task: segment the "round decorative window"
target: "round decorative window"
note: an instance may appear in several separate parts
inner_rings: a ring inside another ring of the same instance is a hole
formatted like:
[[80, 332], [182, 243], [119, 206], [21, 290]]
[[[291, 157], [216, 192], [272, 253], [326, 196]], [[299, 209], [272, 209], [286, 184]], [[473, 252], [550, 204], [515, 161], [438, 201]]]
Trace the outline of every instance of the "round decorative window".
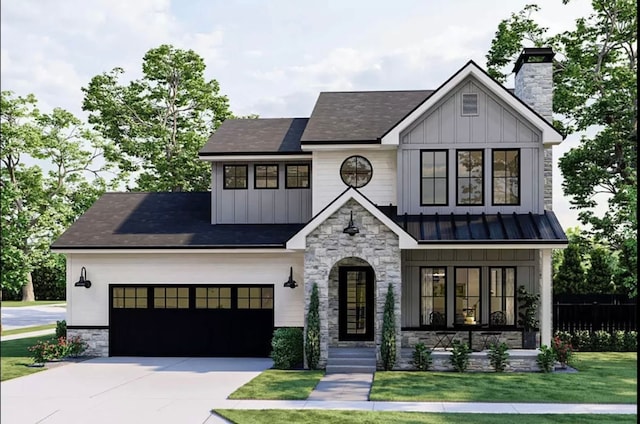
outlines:
[[371, 163], [365, 158], [361, 156], [350, 156], [341, 164], [340, 173], [342, 180], [346, 185], [357, 188], [362, 187], [369, 183], [372, 177], [372, 172], [373, 172]]

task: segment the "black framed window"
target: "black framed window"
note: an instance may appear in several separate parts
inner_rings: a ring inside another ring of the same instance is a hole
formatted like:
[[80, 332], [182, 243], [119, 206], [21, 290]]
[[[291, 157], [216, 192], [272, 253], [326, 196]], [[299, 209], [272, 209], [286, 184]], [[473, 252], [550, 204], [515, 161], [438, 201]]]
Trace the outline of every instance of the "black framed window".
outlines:
[[455, 324], [471, 323], [464, 318], [473, 317], [473, 323], [479, 323], [481, 314], [481, 267], [456, 267], [455, 272]]
[[237, 290], [237, 309], [273, 309], [273, 287], [239, 287]]
[[300, 188], [310, 188], [310, 166], [307, 164], [303, 164], [301, 165], [286, 165], [286, 171], [285, 186], [287, 189]]
[[420, 289], [421, 303], [421, 312], [420, 323], [424, 326], [446, 326], [446, 267], [424, 267], [420, 269], [421, 275], [421, 285]]
[[448, 151], [444, 150], [423, 150], [421, 153], [421, 206], [444, 205], [448, 205]]
[[255, 165], [254, 170], [254, 187], [257, 189], [278, 189], [278, 164], [270, 164], [268, 165]]
[[154, 299], [153, 305], [154, 309], [189, 309], [189, 287], [154, 287], [153, 293]]
[[231, 309], [231, 295], [232, 297], [231, 287], [196, 287], [195, 292], [195, 309]]
[[134, 309], [146, 309], [148, 306], [148, 292], [146, 287], [115, 287], [113, 290], [113, 308]]
[[506, 325], [515, 325], [516, 299], [515, 295], [516, 277], [516, 267], [489, 267], [489, 279], [490, 291], [489, 295], [490, 303], [489, 325], [495, 326]]
[[247, 189], [248, 184], [247, 179], [248, 181], [248, 169], [247, 165], [223, 165], [223, 175], [224, 180], [223, 189]]
[[520, 153], [519, 149], [494, 149], [492, 152], [492, 203], [495, 205], [520, 205]]
[[484, 150], [457, 150], [457, 205], [484, 205]]
[[356, 156], [351, 156], [344, 160], [340, 169], [340, 174], [343, 182], [348, 186], [359, 188], [368, 184], [372, 177], [373, 169], [371, 163], [365, 157], [354, 155]]

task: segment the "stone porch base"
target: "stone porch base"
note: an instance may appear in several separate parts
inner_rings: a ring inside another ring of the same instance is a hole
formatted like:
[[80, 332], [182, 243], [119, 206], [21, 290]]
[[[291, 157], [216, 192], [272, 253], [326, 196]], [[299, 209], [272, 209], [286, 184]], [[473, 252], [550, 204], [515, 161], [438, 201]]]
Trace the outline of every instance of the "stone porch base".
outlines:
[[[539, 372], [540, 370], [536, 362], [537, 356], [540, 350], [508, 349], [509, 356], [508, 362], [505, 372]], [[472, 352], [470, 356], [468, 371], [485, 372], [495, 372], [489, 361], [488, 355], [488, 351]], [[432, 364], [430, 368], [431, 371], [452, 371], [454, 370], [450, 362], [451, 351], [440, 350], [436, 350], [431, 352]], [[413, 350], [409, 348], [403, 348], [401, 352], [401, 360], [393, 370], [416, 370], [411, 363]]]

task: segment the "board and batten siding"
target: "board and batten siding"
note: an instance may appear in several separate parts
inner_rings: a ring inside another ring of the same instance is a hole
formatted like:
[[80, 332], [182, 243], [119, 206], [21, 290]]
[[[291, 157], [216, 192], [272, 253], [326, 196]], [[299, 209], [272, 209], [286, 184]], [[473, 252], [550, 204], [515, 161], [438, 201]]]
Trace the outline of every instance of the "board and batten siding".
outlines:
[[[524, 213], [528, 212], [541, 213], [544, 209], [544, 186], [543, 175], [544, 155], [540, 131], [530, 124], [519, 114], [495, 96], [472, 77], [464, 81], [446, 97], [420, 117], [400, 135], [400, 143], [398, 151], [398, 212], [412, 214], [457, 213]], [[519, 206], [491, 206], [491, 150], [513, 148], [520, 149], [521, 182], [521, 201]], [[456, 149], [484, 149], [484, 206], [456, 206]], [[447, 206], [421, 206], [420, 169], [420, 150], [448, 150], [449, 179], [448, 183], [449, 197]], [[478, 94], [478, 115], [462, 116], [462, 94], [473, 93]]]
[[482, 296], [482, 322], [488, 321], [488, 306], [489, 302], [487, 286], [489, 279], [489, 267], [516, 267], [516, 286], [523, 285], [531, 292], [538, 292], [539, 267], [536, 250], [528, 249], [524, 250], [500, 249], [474, 250], [428, 249], [430, 250], [406, 250], [402, 252], [402, 266], [401, 324], [402, 328], [414, 328], [420, 326], [420, 267], [446, 267], [447, 277], [446, 305], [448, 313], [448, 326], [453, 324], [453, 314], [449, 313], [454, 310], [455, 267], [482, 267], [481, 272]]
[[321, 211], [347, 188], [340, 176], [340, 168], [345, 159], [354, 155], [362, 156], [369, 160], [373, 168], [372, 179], [368, 184], [358, 190], [374, 203], [382, 206], [396, 203], [396, 183], [397, 177], [396, 154], [395, 150], [369, 150], [313, 151], [312, 181], [315, 183], [313, 191], [313, 216]]
[[[274, 162], [262, 161], [260, 162], [217, 162], [212, 164], [212, 217], [211, 224], [269, 224], [306, 223], [311, 217], [312, 188], [286, 188], [285, 183], [286, 164], [310, 164], [310, 162], [299, 161], [293, 162]], [[254, 184], [255, 165], [262, 164], [278, 164], [279, 181], [277, 189], [255, 189]], [[224, 165], [247, 165], [248, 175], [248, 188], [235, 190], [223, 188], [224, 181], [223, 174]], [[310, 184], [313, 188], [314, 181], [312, 176]]]
[[[279, 327], [293, 326], [301, 328], [304, 324], [304, 312], [303, 255], [268, 253], [259, 254], [235, 253], [187, 253], [179, 254], [156, 252], [158, 253], [104, 254], [67, 254], [67, 324], [73, 326], [109, 326], [109, 284], [143, 284], [147, 285], [160, 284], [214, 284], [231, 285], [274, 284], [274, 326]], [[87, 278], [93, 283], [89, 289], [74, 286], [82, 267], [86, 268]], [[293, 277], [300, 285], [295, 289], [283, 287], [283, 283], [288, 279], [290, 267], [293, 267]]]

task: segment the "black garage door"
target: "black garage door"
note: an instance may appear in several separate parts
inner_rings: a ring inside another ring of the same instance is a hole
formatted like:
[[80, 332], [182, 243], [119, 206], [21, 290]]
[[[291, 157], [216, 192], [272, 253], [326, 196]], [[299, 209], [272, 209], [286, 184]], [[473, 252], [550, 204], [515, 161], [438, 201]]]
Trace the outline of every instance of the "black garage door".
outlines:
[[124, 286], [110, 285], [110, 324], [109, 339], [111, 356], [229, 356], [266, 357], [270, 354], [274, 319], [274, 286], [221, 286], [148, 285]]

